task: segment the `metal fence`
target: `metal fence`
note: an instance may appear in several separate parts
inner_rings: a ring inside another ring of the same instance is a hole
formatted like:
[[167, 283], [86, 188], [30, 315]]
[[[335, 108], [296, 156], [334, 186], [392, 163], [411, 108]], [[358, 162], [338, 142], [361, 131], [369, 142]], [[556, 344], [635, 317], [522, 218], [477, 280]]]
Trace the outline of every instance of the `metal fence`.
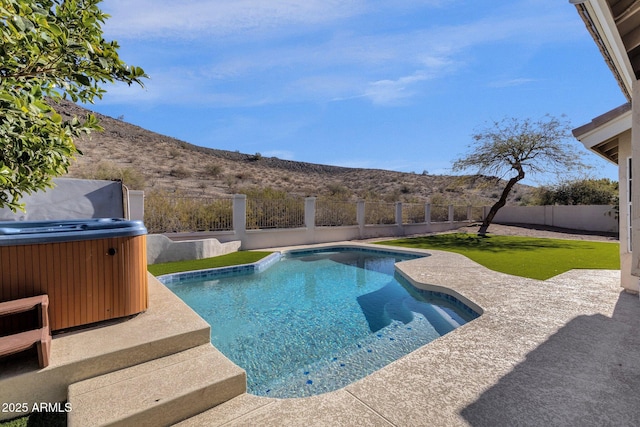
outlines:
[[453, 209], [453, 220], [456, 221], [463, 221], [467, 220], [468, 216], [468, 206], [454, 206]]
[[403, 224], [422, 223], [426, 223], [426, 219], [425, 212], [426, 214], [425, 204], [413, 203], [403, 203], [402, 208], [402, 220]]
[[357, 204], [352, 202], [344, 202], [318, 199], [316, 202], [315, 221], [315, 226], [346, 226], [357, 225]]
[[395, 203], [370, 202], [365, 202], [365, 224], [375, 225], [376, 224], [393, 224], [396, 222], [395, 215]]
[[431, 213], [431, 219], [430, 217], [431, 222], [447, 222], [449, 219], [449, 207], [447, 206], [432, 205], [430, 215]]
[[219, 198], [218, 199], [178, 196], [171, 196], [151, 193], [145, 196], [144, 223], [149, 233], [204, 231], [214, 231], [233, 230], [233, 204], [231, 198]]
[[484, 219], [484, 207], [480, 206], [472, 206], [471, 209], [471, 216], [469, 219], [474, 222], [481, 221]]
[[[145, 208], [144, 221], [149, 233], [210, 231], [234, 231], [234, 200], [228, 197], [210, 198], [194, 197], [152, 192], [145, 195]], [[305, 227], [305, 199], [289, 197], [277, 199], [246, 199], [246, 229], [281, 229]], [[319, 199], [315, 203], [315, 226], [333, 227], [358, 225], [358, 203]], [[426, 218], [426, 205], [421, 203], [402, 203], [402, 224], [418, 224], [430, 222], [449, 222], [449, 205], [430, 205], [430, 218]], [[396, 204], [385, 202], [364, 202], [364, 225], [387, 225], [396, 223]], [[468, 218], [469, 206], [453, 206], [454, 221], [483, 220], [483, 206], [470, 207], [471, 218]]]
[[252, 229], [296, 228], [305, 226], [304, 220], [305, 212], [304, 199], [286, 198], [288, 199], [247, 199], [247, 208], [246, 229]]

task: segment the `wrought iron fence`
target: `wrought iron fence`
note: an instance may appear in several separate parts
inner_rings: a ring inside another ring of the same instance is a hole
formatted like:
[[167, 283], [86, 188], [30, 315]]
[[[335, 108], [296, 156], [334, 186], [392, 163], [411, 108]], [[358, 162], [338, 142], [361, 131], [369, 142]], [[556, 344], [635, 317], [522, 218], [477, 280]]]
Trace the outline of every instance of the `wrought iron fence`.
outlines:
[[370, 202], [365, 202], [365, 224], [375, 225], [376, 224], [393, 224], [396, 222], [395, 215], [395, 203]]
[[480, 206], [472, 206], [471, 209], [471, 216], [470, 220], [475, 222], [476, 221], [482, 221], [484, 218], [484, 207]]
[[449, 219], [449, 210], [448, 206], [432, 205], [430, 213], [431, 215], [430, 222], [447, 222]]
[[453, 209], [453, 220], [456, 221], [466, 221], [468, 218], [468, 206], [454, 206]]
[[[234, 229], [233, 218], [233, 199], [227, 197], [213, 198], [195, 197], [151, 192], [145, 196], [145, 225], [150, 233], [210, 231], [229, 231]], [[246, 229], [305, 228], [305, 201], [301, 198], [256, 199], [246, 198]], [[315, 226], [350, 226], [358, 224], [357, 213], [357, 203], [318, 199], [315, 206]], [[430, 205], [430, 218], [425, 218], [425, 205], [420, 203], [403, 203], [402, 208], [402, 222], [406, 224], [432, 222], [449, 222], [449, 206]], [[386, 224], [395, 224], [396, 204], [385, 202], [365, 202], [365, 224], [371, 225]], [[454, 221], [481, 221], [484, 207], [478, 206], [471, 207], [471, 218], [468, 218], [469, 207], [465, 206], [453, 206]]]
[[425, 204], [413, 203], [403, 203], [402, 208], [402, 220], [403, 224], [422, 223], [426, 222], [425, 211]]
[[305, 226], [304, 220], [305, 212], [304, 199], [293, 198], [279, 199], [253, 199], [247, 198], [247, 208], [246, 229], [253, 229], [295, 228]]
[[357, 225], [357, 204], [353, 202], [345, 202], [319, 199], [316, 201], [315, 224], [317, 226], [344, 226]]
[[149, 233], [211, 231], [233, 230], [233, 203], [231, 198], [205, 198], [182, 196], [170, 196], [154, 193], [150, 193], [145, 196], [144, 223]]

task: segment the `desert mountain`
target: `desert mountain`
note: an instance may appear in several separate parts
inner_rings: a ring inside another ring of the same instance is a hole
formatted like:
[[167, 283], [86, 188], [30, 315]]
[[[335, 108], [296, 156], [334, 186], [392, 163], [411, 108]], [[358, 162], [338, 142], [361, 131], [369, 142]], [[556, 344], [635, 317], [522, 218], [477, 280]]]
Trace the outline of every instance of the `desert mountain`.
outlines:
[[[456, 176], [407, 173], [375, 169], [349, 168], [285, 160], [272, 157], [201, 147], [147, 130], [114, 118], [95, 113], [105, 131], [96, 132], [75, 142], [84, 155], [79, 156], [70, 169], [68, 177], [104, 179], [121, 179], [129, 188], [205, 197], [211, 197], [241, 193], [259, 193], [272, 190], [298, 196], [332, 196], [347, 200], [361, 199], [383, 201], [421, 202], [488, 205], [497, 199], [504, 185], [504, 181], [482, 176]], [[86, 117], [88, 110], [70, 102], [64, 101], [54, 107], [64, 116]], [[531, 192], [531, 187], [519, 185], [511, 194], [509, 204], [516, 204]]]

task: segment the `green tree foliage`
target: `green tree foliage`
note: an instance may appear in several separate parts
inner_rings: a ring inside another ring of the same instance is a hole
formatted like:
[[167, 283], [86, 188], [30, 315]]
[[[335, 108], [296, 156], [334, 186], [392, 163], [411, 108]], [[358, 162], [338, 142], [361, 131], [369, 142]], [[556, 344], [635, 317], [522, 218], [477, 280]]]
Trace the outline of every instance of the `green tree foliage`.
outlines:
[[141, 68], [127, 65], [118, 57], [118, 42], [103, 40], [101, 26], [108, 17], [98, 7], [99, 0], [1, 0], [0, 8], [0, 110], [0, 207], [8, 207], [15, 211], [24, 207], [18, 202], [22, 195], [52, 186], [51, 178], [66, 173], [73, 157], [79, 153], [74, 143], [74, 138], [100, 128], [94, 115], [81, 119], [64, 120], [55, 110], [55, 101], [69, 98], [75, 102], [92, 102], [104, 94], [103, 84], [117, 81], [142, 84], [141, 79], [147, 76]]
[[478, 233], [484, 235], [499, 209], [505, 206], [509, 193], [517, 182], [525, 178], [526, 173], [564, 172], [587, 167], [581, 160], [581, 154], [569, 143], [571, 136], [569, 123], [548, 115], [542, 119], [535, 121], [528, 119], [507, 118], [500, 121], [496, 121], [475, 133], [473, 137], [475, 143], [469, 146], [470, 152], [453, 162], [453, 169], [458, 171], [474, 169], [480, 174], [497, 176], [503, 178], [510, 175], [499, 199], [491, 208]]
[[533, 200], [535, 204], [543, 205], [615, 205], [618, 201], [618, 182], [603, 177], [603, 179], [588, 179], [574, 180], [560, 183], [553, 186], [545, 186], [538, 188]]

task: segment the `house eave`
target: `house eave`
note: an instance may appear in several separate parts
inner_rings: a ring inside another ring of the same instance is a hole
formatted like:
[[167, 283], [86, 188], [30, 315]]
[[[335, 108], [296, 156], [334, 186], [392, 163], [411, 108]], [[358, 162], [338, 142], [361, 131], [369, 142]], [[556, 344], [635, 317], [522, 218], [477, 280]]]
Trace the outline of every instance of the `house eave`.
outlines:
[[614, 109], [595, 118], [589, 123], [579, 127], [573, 130], [573, 135], [577, 139], [589, 150], [601, 157], [615, 164], [618, 164], [618, 139], [622, 134], [631, 130], [632, 122], [632, 112], [630, 103], [626, 103]]
[[618, 31], [611, 31], [617, 27], [608, 4], [606, 0], [587, 0], [583, 3], [574, 5], [599, 49], [605, 61], [611, 70], [627, 100], [631, 101], [632, 84], [635, 79], [635, 73], [631, 64], [628, 53]]

